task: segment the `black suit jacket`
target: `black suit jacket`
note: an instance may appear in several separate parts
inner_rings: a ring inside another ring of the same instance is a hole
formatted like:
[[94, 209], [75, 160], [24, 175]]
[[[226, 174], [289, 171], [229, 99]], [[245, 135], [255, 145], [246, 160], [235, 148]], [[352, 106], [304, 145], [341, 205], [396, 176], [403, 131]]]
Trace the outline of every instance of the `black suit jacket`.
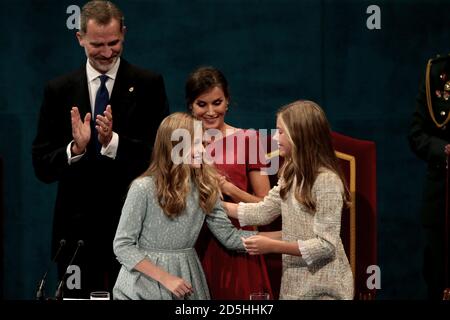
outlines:
[[63, 238], [74, 244], [79, 239], [83, 239], [85, 243], [83, 250], [90, 253], [92, 259], [98, 262], [110, 262], [105, 257], [112, 256], [112, 243], [124, 200], [130, 183], [148, 167], [156, 131], [161, 121], [169, 112], [163, 78], [159, 75], [131, 65], [122, 58], [110, 100], [113, 117], [113, 131], [119, 135], [119, 142], [116, 159], [95, 155], [96, 130], [92, 133], [86, 154], [78, 161], [69, 165], [66, 150], [67, 146], [72, 139], [70, 110], [74, 106], [78, 106], [82, 120], [86, 113], [91, 111], [85, 65], [75, 72], [50, 81], [46, 87], [40, 114], [37, 134], [32, 147], [32, 156], [35, 173], [40, 180], [47, 183], [58, 181], [58, 186], [53, 227], [53, 247]]

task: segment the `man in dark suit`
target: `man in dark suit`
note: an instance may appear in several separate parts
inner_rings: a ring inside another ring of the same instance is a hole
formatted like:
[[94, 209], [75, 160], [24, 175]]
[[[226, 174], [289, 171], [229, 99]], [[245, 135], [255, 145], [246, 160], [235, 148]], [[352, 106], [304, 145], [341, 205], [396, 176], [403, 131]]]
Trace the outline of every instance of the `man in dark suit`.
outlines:
[[65, 288], [65, 296], [75, 296], [88, 297], [89, 292], [97, 290], [112, 290], [120, 266], [113, 255], [112, 244], [124, 200], [130, 183], [148, 167], [155, 134], [160, 122], [169, 112], [163, 79], [160, 75], [139, 68], [130, 64], [121, 57], [125, 32], [122, 13], [116, 6], [108, 1], [91, 1], [84, 6], [81, 13], [80, 31], [76, 33], [79, 43], [85, 50], [88, 59], [86, 64], [77, 71], [50, 81], [45, 89], [36, 138], [33, 143], [32, 154], [35, 173], [40, 180], [47, 183], [58, 181], [58, 187], [53, 228], [53, 253], [59, 244], [60, 239], [66, 239], [67, 244], [58, 260], [58, 269], [61, 277], [76, 248], [78, 240], [84, 240], [84, 245], [80, 247], [74, 262], [81, 272], [81, 289], [77, 288], [77, 277], [69, 277], [70, 282]]
[[425, 229], [426, 239], [426, 245], [424, 257], [424, 275], [428, 290], [428, 299], [442, 299], [443, 291], [448, 284], [449, 268], [446, 258], [449, 254], [447, 240], [449, 231], [446, 222], [446, 180], [447, 175], [446, 168], [447, 158], [450, 152], [450, 56], [445, 56], [429, 59], [424, 80], [420, 86], [419, 92], [416, 101], [416, 108], [411, 121], [409, 136], [409, 141], [412, 151], [421, 159], [427, 162], [427, 173], [423, 195], [421, 212], [422, 216], [422, 223]]

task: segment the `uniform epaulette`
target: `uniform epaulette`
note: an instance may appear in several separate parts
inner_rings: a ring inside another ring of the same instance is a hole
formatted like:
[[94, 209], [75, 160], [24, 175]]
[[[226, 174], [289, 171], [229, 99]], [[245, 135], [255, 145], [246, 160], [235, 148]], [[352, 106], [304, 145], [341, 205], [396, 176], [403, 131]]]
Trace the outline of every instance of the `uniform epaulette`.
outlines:
[[[450, 55], [445, 55], [443, 56], [438, 56], [434, 59], [429, 59], [427, 65], [425, 79], [425, 87], [427, 104], [430, 116], [432, 120], [438, 128], [446, 128], [446, 124], [450, 122], [450, 112], [444, 122], [440, 123], [436, 120], [432, 104], [431, 86], [430, 81], [432, 65], [440, 62], [444, 62], [445, 60], [450, 59]], [[441, 78], [445, 83], [445, 88], [449, 85], [450, 81], [446, 81], [449, 79]], [[444, 94], [448, 94], [448, 89], [444, 89]], [[443, 92], [436, 91], [440, 94]], [[439, 77], [443, 77], [441, 74]]]
[[435, 63], [445, 60], [450, 59], [450, 53], [448, 54], [443, 55], [437, 54], [435, 58], [430, 59], [431, 61], [431, 63]]

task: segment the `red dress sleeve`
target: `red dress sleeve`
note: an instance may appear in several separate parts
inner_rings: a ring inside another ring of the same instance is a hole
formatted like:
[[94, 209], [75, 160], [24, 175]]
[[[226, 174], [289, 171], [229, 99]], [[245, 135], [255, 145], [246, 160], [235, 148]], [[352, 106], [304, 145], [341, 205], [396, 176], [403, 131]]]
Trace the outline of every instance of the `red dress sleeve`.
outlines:
[[[196, 248], [203, 267], [212, 299], [231, 300], [248, 300], [251, 293], [260, 292], [268, 292], [273, 299], [273, 295], [265, 261], [263, 256], [251, 256], [246, 253], [229, 251], [216, 240], [208, 229], [204, 226], [197, 242]], [[265, 166], [265, 152], [260, 143], [258, 133], [253, 130], [238, 130], [234, 134], [227, 136], [220, 141], [215, 141], [210, 154], [214, 157], [216, 168], [230, 181], [238, 187], [247, 192], [252, 192], [248, 177], [248, 172], [260, 169]], [[240, 228], [239, 222], [235, 219], [229, 218], [236, 227]], [[242, 229], [254, 230], [254, 227], [249, 226]]]

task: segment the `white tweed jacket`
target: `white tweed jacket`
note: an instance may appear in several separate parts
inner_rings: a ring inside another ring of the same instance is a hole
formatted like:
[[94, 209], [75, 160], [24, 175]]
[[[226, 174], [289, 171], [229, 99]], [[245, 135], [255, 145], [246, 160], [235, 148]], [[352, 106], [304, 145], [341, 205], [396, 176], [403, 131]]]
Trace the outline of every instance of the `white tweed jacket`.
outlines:
[[280, 181], [260, 203], [239, 203], [238, 210], [238, 215], [241, 225], [266, 225], [282, 214], [282, 240], [290, 242], [297, 241], [302, 256], [282, 255], [283, 260], [280, 299], [353, 299], [354, 291], [354, 282], [352, 272], [340, 238], [341, 216], [343, 204], [343, 185], [337, 174], [323, 168], [317, 177], [312, 188], [312, 195], [316, 202], [316, 211], [312, 212], [296, 200], [293, 193], [294, 184], [285, 201], [280, 196]]

